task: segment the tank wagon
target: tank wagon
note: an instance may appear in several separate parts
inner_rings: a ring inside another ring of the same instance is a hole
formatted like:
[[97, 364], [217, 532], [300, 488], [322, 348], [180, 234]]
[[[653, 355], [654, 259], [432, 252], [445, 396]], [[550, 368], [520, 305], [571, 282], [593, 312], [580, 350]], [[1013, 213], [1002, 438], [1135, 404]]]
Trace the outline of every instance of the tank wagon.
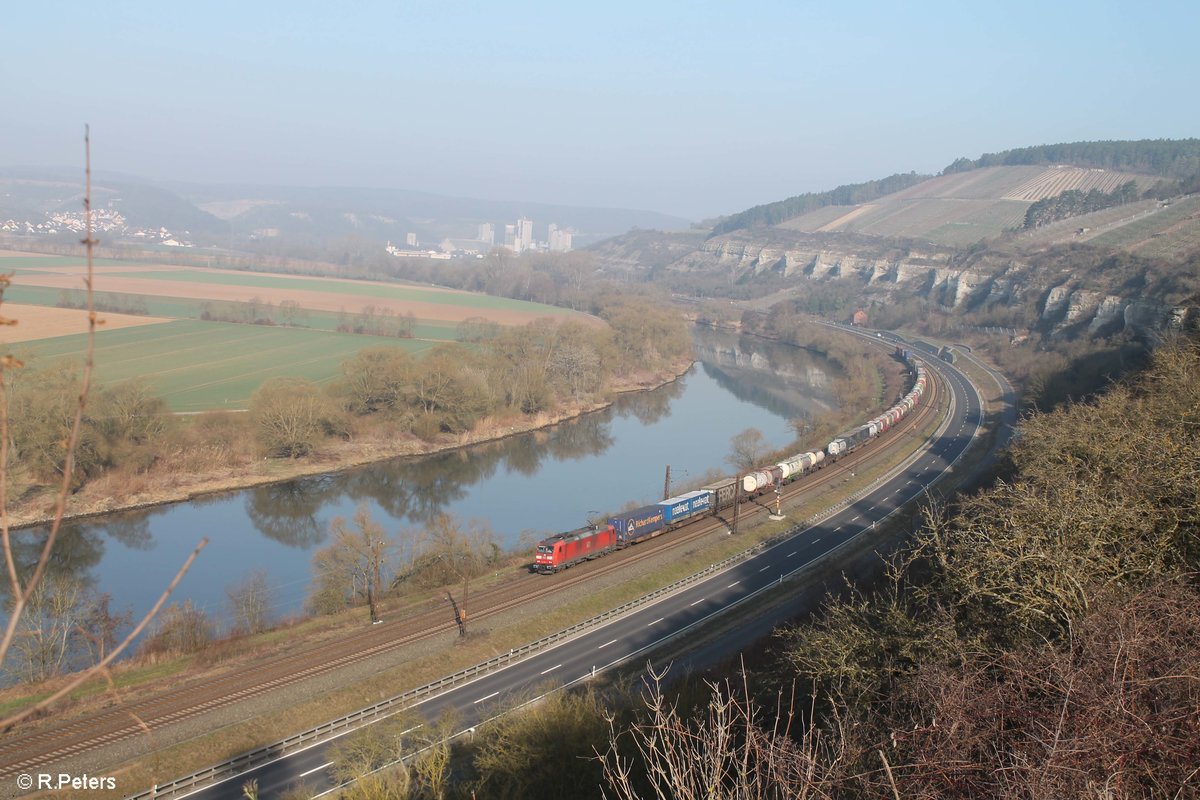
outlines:
[[914, 356], [911, 350], [898, 346], [895, 351], [896, 356], [910, 365], [914, 373], [914, 384], [911, 390], [897, 403], [875, 418], [865, 424], [838, 435], [827, 446], [825, 451], [831, 459], [835, 459], [855, 449], [893, 427], [897, 424], [918, 405], [926, 390], [928, 380], [924, 364]]
[[700, 517], [731, 507], [736, 501], [739, 489], [745, 499], [755, 498], [765, 492], [798, 479], [862, 445], [898, 424], [918, 406], [927, 389], [928, 379], [924, 365], [910, 350], [897, 346], [895, 353], [913, 369], [914, 385], [900, 401], [870, 421], [837, 436], [823, 449], [793, 455], [775, 464], [758, 468], [739, 476], [732, 476], [687, 493], [612, 516], [604, 526], [590, 526], [546, 538], [537, 544], [534, 568], [544, 574], [554, 573], [585, 560], [589, 560], [653, 537]]

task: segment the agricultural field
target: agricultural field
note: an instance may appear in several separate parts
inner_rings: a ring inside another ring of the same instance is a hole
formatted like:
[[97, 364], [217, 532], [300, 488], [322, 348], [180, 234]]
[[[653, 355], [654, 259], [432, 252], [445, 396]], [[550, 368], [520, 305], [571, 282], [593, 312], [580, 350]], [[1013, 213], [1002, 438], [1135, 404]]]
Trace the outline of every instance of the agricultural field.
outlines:
[[826, 206], [787, 220], [779, 224], [779, 228], [796, 230], [808, 232], [815, 232], [835, 222], [856, 209], [856, 206], [837, 205], [839, 206]]
[[886, 200], [911, 200], [931, 198], [951, 198], [973, 200], [993, 200], [1005, 197], [1016, 187], [1044, 171], [1040, 166], [1007, 166], [983, 168], [936, 177], [889, 196]]
[[[159, 317], [177, 319], [203, 319], [207, 301], [189, 298], [131, 294], [120, 296], [124, 300], [141, 304], [148, 314]], [[72, 299], [78, 300], [84, 296], [82, 290], [64, 290], [33, 286], [27, 286], [17, 283], [5, 291], [5, 299], [13, 302], [42, 306], [55, 306], [61, 301], [63, 292], [68, 291]], [[457, 323], [417, 320], [413, 330], [413, 338], [418, 339], [442, 341], [456, 340], [458, 336]], [[312, 311], [306, 309], [299, 313], [295, 326], [316, 330], [335, 331], [344, 322], [342, 313]], [[103, 301], [110, 293], [98, 292], [97, 297]], [[110, 316], [109, 312], [103, 312], [106, 319]]]
[[1096, 245], [1124, 249], [1144, 257], [1171, 259], [1183, 258], [1200, 250], [1200, 197], [1193, 196], [1172, 203], [1164, 207], [1156, 204], [1153, 211], [1096, 235], [1091, 241]]
[[931, 198], [903, 202], [881, 203], [870, 212], [848, 222], [841, 230], [885, 237], [898, 236], [918, 236], [949, 245], [966, 245], [1020, 224], [1028, 204], [1002, 200], [970, 200], [951, 198]]
[[[320, 278], [165, 265], [133, 265], [97, 260], [96, 265], [96, 290], [112, 293], [219, 301], [247, 302], [253, 299], [276, 304], [286, 299], [312, 311], [357, 313], [367, 306], [415, 315], [419, 320], [456, 323], [466, 318], [483, 316], [501, 324], [523, 324], [539, 318], [587, 317], [551, 306], [435, 287], [330, 278]], [[73, 263], [46, 263], [46, 259], [12, 258], [2, 261], [6, 271], [13, 272], [19, 285], [58, 289], [81, 289], [84, 267], [77, 258]]]
[[1148, 189], [1156, 180], [1146, 176], [1101, 169], [1089, 169], [1074, 167], [1048, 167], [1015, 187], [1003, 196], [1007, 199], [1033, 202], [1046, 198], [1056, 196], [1066, 191], [1075, 190], [1086, 193], [1094, 189], [1107, 193], [1112, 191], [1130, 180], [1138, 182], [1140, 192]]
[[965, 246], [1022, 225], [1026, 210], [1036, 200], [1072, 189], [1110, 191], [1126, 181], [1135, 179], [1143, 191], [1156, 179], [1119, 172], [1068, 167], [1012, 166], [986, 168], [936, 177], [900, 191], [858, 206], [833, 206], [819, 209], [783, 222], [779, 227], [810, 232], [844, 231], [884, 237], [913, 237], [953, 246]]
[[[367, 346], [392, 346], [418, 353], [435, 346], [430, 343], [322, 331], [187, 320], [176, 321], [104, 331], [96, 335], [94, 360], [97, 381], [110, 384], [137, 377], [146, 378], [174, 412], [246, 408], [250, 395], [265, 379], [277, 376], [304, 377], [323, 384], [339, 374], [342, 363]], [[86, 341], [84, 333], [24, 343], [14, 351], [33, 368], [61, 359], [70, 359], [80, 364]]]
[[[3, 305], [3, 316], [7, 319], [16, 320], [17, 324], [0, 329], [0, 343], [11, 344], [73, 334], [87, 330], [87, 314], [85, 310], [50, 307], [42, 305], [23, 305], [9, 302]], [[133, 326], [150, 325], [170, 321], [166, 318], [137, 315], [104, 313], [99, 316], [104, 322], [99, 330], [114, 330]]]
[[1093, 244], [1100, 247], [1128, 251], [1146, 257], [1172, 259], [1184, 258], [1200, 249], [1200, 197], [1192, 196], [1164, 205], [1155, 200], [1144, 200], [1062, 220], [1031, 231], [1021, 233], [1015, 240], [1025, 250], [1075, 242]]
[[[144, 376], [175, 412], [245, 408], [253, 391], [268, 377], [289, 376], [327, 382], [338, 376], [343, 362], [365, 347], [394, 346], [417, 354], [458, 336], [458, 324], [468, 318], [485, 318], [502, 325], [518, 325], [542, 318], [575, 318], [587, 324], [604, 324], [594, 318], [554, 307], [429, 286], [261, 273], [96, 259], [95, 266], [95, 299], [107, 324], [97, 329], [95, 358], [97, 382], [112, 383]], [[0, 339], [32, 366], [63, 358], [80, 359], [85, 348], [85, 312], [56, 306], [83, 302], [85, 265], [79, 258], [0, 252], [0, 272], [13, 274], [13, 284], [5, 291], [3, 313], [29, 324], [20, 335], [15, 328], [0, 332]], [[364, 329], [378, 334], [387, 325], [412, 320], [411, 338], [344, 332]], [[268, 324], [244, 324], [228, 321], [252, 310], [245, 322], [257, 319]], [[380, 327], [355, 326], [363, 316], [382, 321]]]

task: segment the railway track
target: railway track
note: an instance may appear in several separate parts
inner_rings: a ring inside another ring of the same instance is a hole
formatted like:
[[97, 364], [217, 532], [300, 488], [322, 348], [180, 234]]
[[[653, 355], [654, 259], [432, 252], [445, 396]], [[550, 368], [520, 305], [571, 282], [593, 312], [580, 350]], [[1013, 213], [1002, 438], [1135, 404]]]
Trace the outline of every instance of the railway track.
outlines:
[[[299, 650], [260, 661], [224, 675], [209, 678], [68, 721], [34, 726], [0, 737], [0, 778], [36, 770], [174, 723], [345, 668], [455, 627], [446, 603], [441, 603]], [[630, 563], [682, 547], [727, 527], [720, 517], [707, 517], [682, 528], [551, 577], [517, 571], [507, 580], [472, 597], [472, 621], [509, 611], [562, 590], [629, 567]], [[784, 488], [783, 502], [827, 488], [858, 468], [872, 464], [918, 429], [935, 410], [940, 389], [936, 380], [931, 383], [932, 391], [911, 419], [837, 461]], [[772, 504], [760, 498], [743, 504], [740, 516], [746, 519], [770, 512]]]

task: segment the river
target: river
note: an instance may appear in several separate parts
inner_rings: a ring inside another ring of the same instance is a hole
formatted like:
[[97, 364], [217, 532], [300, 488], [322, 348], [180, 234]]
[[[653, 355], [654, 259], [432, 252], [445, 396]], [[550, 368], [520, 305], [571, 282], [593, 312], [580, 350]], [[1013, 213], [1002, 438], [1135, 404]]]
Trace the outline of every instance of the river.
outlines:
[[[621, 397], [611, 408], [548, 429], [428, 457], [390, 461], [348, 471], [218, 495], [182, 503], [97, 518], [65, 526], [55, 552], [53, 570], [111, 598], [111, 608], [144, 614], [202, 536], [211, 541], [173, 595], [172, 602], [192, 601], [221, 626], [229, 616], [225, 591], [257, 569], [267, 573], [274, 619], [301, 612], [308, 588], [312, 553], [326, 543], [335, 517], [350, 518], [362, 504], [386, 532], [410, 540], [433, 515], [443, 512], [489, 525], [504, 548], [528, 548], [545, 534], [582, 526], [592, 516], [661, 499], [665, 467], [670, 464], [674, 488], [695, 482], [711, 471], [731, 472], [726, 462], [732, 436], [749, 427], [758, 428], [773, 448], [791, 441], [790, 418], [817, 414], [836, 405], [829, 386], [833, 368], [825, 360], [802, 350], [749, 337], [697, 328], [694, 335], [698, 363], [679, 381], [654, 391]], [[18, 563], [31, 564], [45, 532], [32, 530], [15, 533]]]

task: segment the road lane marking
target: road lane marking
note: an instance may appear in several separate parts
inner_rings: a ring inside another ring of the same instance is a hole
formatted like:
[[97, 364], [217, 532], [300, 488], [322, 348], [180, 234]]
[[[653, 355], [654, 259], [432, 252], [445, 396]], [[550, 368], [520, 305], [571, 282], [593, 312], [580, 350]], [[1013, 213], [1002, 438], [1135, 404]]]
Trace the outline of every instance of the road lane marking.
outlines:
[[694, 606], [702, 602], [704, 602], [705, 598], [701, 598], [689, 604], [690, 606]]
[[[818, 543], [821, 541], [819, 538], [813, 540], [813, 543]], [[835, 532], [836, 534], [836, 531]]]
[[792, 557], [797, 555], [797, 551], [793, 551], [786, 556], [788, 557]]
[[495, 697], [499, 695], [499, 690], [486, 696], [473, 701], [473, 704], [477, 704], [485, 701]]
[[647, 627], [652, 626], [664, 620], [661, 617], [647, 624]]
[[618, 641], [618, 639], [613, 639], [597, 647], [599, 648], [596, 649], [602, 649]]
[[539, 674], [544, 675], [557, 669], [563, 665], [561, 664], [556, 665], [545, 670]]
[[728, 585], [727, 588], [732, 588], [741, 583], [740, 579]]
[[771, 565], [767, 565], [760, 569], [759, 572], [762, 572], [767, 570], [771, 568]]
[[323, 770], [332, 765], [334, 762], [329, 762], [320, 766], [303, 773], [301, 773], [298, 777], [302, 778]]

